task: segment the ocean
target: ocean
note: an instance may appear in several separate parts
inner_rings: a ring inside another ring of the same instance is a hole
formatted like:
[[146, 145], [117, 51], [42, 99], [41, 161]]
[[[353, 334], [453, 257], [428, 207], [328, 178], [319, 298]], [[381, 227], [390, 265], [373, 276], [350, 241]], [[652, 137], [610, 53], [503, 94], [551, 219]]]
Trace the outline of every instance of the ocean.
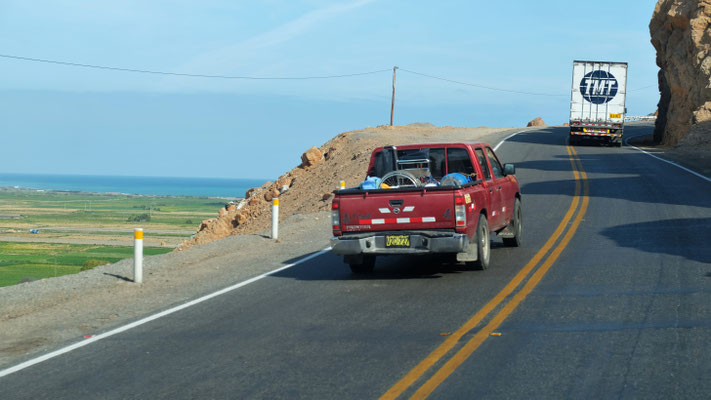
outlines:
[[11, 187], [15, 188], [89, 192], [96, 193], [115, 193], [168, 196], [187, 196], [237, 198], [243, 198], [248, 189], [260, 186], [268, 180], [265, 179], [194, 178], [164, 177], [97, 176], [85, 175], [18, 174], [0, 173], [0, 187]]

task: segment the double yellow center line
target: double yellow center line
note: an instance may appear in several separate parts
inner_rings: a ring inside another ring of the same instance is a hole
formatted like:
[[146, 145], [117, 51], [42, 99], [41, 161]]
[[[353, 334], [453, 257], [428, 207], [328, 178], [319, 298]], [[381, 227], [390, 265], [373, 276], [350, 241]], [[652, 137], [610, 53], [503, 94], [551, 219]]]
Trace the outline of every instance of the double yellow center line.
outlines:
[[[395, 399], [412, 386], [431, 368], [445, 357], [452, 349], [458, 345], [463, 336], [469, 333], [474, 329], [518, 288], [534, 269], [536, 270], [521, 289], [513, 295], [494, 317], [467, 342], [412, 394], [412, 399], [423, 399], [427, 397], [463, 363], [501, 324], [538, 284], [572, 239], [587, 210], [589, 199], [589, 184], [578, 155], [572, 147], [566, 145], [575, 180], [575, 194], [572, 202], [562, 221], [544, 245], [513, 279], [490, 301], [471, 318], [415, 367], [404, 377], [379, 398], [383, 400]], [[535, 269], [547, 253], [548, 255], [539, 268]], [[558, 243], [550, 254], [556, 242]]]

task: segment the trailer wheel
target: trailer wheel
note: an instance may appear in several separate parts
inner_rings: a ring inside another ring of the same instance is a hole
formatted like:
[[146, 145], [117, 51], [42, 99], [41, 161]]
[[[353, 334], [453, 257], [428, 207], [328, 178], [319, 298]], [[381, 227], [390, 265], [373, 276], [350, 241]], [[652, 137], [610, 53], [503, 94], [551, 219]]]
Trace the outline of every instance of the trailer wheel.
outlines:
[[364, 274], [372, 272], [374, 268], [376, 256], [372, 255], [363, 255], [358, 261], [356, 256], [350, 259], [346, 257], [344, 260], [349, 266], [353, 274]]
[[483, 214], [480, 214], [476, 232], [476, 237], [475, 239], [477, 248], [478, 256], [476, 261], [468, 263], [467, 264], [472, 266], [476, 269], [480, 270], [484, 270], [488, 268], [490, 263], [490, 234], [487, 220]]
[[508, 227], [511, 232], [513, 232], [514, 236], [510, 238], [503, 238], [503, 242], [505, 246], [514, 247], [518, 247], [521, 245], [522, 229], [522, 217], [521, 204], [520, 200], [516, 197], [513, 212], [513, 218], [511, 222]]

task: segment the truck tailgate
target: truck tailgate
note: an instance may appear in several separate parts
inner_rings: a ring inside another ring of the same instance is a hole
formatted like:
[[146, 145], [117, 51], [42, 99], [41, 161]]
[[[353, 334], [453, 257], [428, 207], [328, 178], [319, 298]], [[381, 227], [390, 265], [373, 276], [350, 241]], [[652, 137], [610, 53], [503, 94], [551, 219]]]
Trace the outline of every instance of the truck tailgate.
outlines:
[[340, 216], [341, 225], [343, 233], [367, 231], [419, 230], [438, 229], [451, 229], [455, 228], [454, 205], [454, 189], [443, 190], [417, 190], [409, 191], [379, 190], [364, 192], [356, 194], [339, 194], [341, 215]]

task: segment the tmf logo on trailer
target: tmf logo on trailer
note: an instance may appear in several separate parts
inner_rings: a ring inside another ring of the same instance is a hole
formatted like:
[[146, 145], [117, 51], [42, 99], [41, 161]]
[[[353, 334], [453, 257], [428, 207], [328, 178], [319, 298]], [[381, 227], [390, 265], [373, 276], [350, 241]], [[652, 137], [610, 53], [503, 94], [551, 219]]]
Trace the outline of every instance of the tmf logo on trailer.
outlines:
[[602, 70], [595, 70], [584, 75], [584, 76], [580, 82], [580, 92], [585, 100], [594, 104], [603, 104], [608, 102], [614, 98], [618, 90], [618, 83], [615, 77], [609, 72]]

